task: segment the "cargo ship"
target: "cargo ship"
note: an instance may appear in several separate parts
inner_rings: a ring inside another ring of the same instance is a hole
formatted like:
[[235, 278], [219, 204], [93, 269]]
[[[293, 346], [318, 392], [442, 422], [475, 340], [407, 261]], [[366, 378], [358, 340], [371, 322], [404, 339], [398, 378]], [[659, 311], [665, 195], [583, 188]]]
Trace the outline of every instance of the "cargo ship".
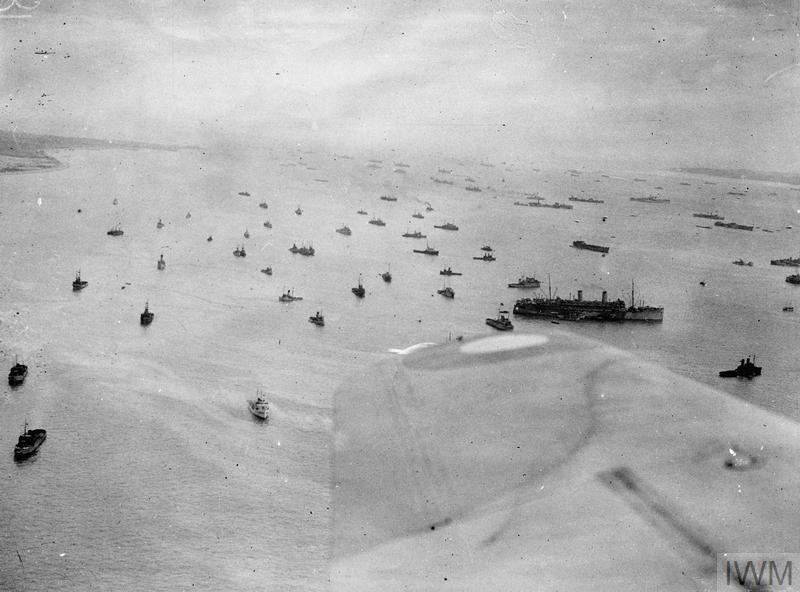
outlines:
[[660, 198], [656, 196], [651, 196], [644, 197], [631, 197], [629, 201], [633, 201], [647, 203], [659, 203], [657, 204], [665, 203], [669, 203], [671, 200], [664, 198]]
[[588, 250], [603, 253], [607, 253], [610, 251], [610, 247], [603, 246], [597, 245], [589, 244], [583, 241], [578, 240], [572, 242], [572, 247], [579, 249]]
[[631, 299], [631, 306], [627, 307], [624, 301], [620, 299], [613, 301], [608, 300], [606, 291], [602, 292], [601, 300], [583, 300], [582, 290], [578, 291], [576, 298], [562, 299], [558, 297], [554, 298], [549, 293], [547, 297], [519, 299], [512, 310], [515, 315], [539, 317], [554, 319], [576, 321], [590, 320], [605, 322], [621, 322], [625, 321], [640, 322], [663, 322], [663, 307], [655, 307], [642, 305], [636, 306], [634, 302], [634, 293], [632, 288]]
[[793, 257], [787, 257], [789, 258], [772, 260], [770, 262], [771, 265], [780, 266], [787, 266], [796, 267], [800, 266], [800, 257], [795, 258]]
[[751, 231], [753, 230], [754, 226], [750, 225], [745, 225], [739, 224], [732, 222], [726, 223], [718, 221], [714, 225], [718, 227], [722, 227], [727, 228], [744, 230]]
[[567, 199], [570, 201], [586, 203], [592, 203], [596, 204], [605, 203], [604, 200], [588, 197], [590, 198], [584, 198], [571, 196]]

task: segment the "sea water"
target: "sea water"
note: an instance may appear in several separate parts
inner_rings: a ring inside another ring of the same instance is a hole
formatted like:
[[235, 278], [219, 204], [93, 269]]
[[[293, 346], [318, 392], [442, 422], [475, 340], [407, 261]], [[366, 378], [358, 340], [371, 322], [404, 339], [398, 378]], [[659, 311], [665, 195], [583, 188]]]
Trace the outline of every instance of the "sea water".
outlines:
[[[495, 163], [494, 168], [441, 156], [438, 160], [402, 157], [409, 167], [394, 167], [391, 155], [365, 154], [342, 159], [329, 151], [230, 150], [226, 151], [63, 151], [56, 156], [69, 166], [58, 171], [0, 177], [0, 251], [5, 281], [0, 284], [0, 349], [8, 369], [16, 356], [31, 369], [22, 388], [3, 387], [0, 401], [0, 590], [310, 590], [327, 588], [331, 511], [329, 498], [333, 391], [364, 373], [391, 348], [492, 333], [483, 321], [532, 292], [506, 288], [521, 275], [534, 275], [559, 296], [629, 298], [633, 280], [637, 298], [665, 308], [663, 324], [562, 324], [558, 327], [614, 345], [759, 406], [799, 419], [796, 378], [800, 317], [781, 308], [800, 299], [784, 277], [795, 270], [770, 266], [769, 259], [796, 255], [799, 194], [786, 185], [752, 182], [743, 197], [727, 193], [744, 182], [660, 172], [534, 170], [535, 163]], [[24, 421], [48, 430], [48, 439], [34, 458], [15, 464], [11, 452]], [[754, 354], [765, 373], [753, 381], [719, 379], [717, 373]], [[263, 388], [272, 406], [269, 423], [251, 417], [245, 401]], [[717, 211], [731, 221], [756, 225], [754, 232], [717, 228], [692, 212]], [[572, 210], [519, 207], [524, 191], [574, 206]], [[514, 317], [515, 332], [553, 331], [549, 321]], [[400, 236], [419, 228], [439, 257], [412, 253], [427, 242]], [[608, 256], [569, 247], [574, 239], [612, 247]], [[630, 202], [651, 192], [672, 200], [667, 205]], [[314, 245], [315, 257], [289, 253], [292, 243]], [[156, 320], [143, 328], [138, 318], [147, 301]], [[604, 204], [568, 202], [570, 194], [603, 198]], [[81, 293], [70, 290], [77, 269], [89, 284]], [[494, 248], [495, 262], [476, 261], [487, 243]], [[278, 295], [290, 289], [304, 300], [279, 304]], [[326, 317], [323, 329], [306, 321], [318, 310]], [[361, 277], [367, 292], [363, 300], [350, 293]], [[446, 284], [456, 291], [452, 301], [436, 294]], [[445, 278], [437, 273], [448, 265], [464, 275]], [[124, 231], [122, 238], [105, 235], [118, 222]], [[755, 262], [752, 268], [731, 265], [739, 257]], [[453, 185], [432, 183], [431, 176], [452, 178]], [[334, 232], [344, 223], [353, 230], [351, 237]], [[231, 252], [242, 244], [248, 256], [236, 259]], [[459, 231], [432, 228], [450, 220]], [[469, 176], [483, 191], [466, 192]], [[385, 228], [367, 224], [373, 216], [385, 220]], [[382, 194], [396, 195], [397, 203], [379, 200]], [[167, 269], [156, 270], [161, 253]], [[390, 269], [391, 284], [379, 278]], [[272, 277], [258, 271], [272, 265]]]

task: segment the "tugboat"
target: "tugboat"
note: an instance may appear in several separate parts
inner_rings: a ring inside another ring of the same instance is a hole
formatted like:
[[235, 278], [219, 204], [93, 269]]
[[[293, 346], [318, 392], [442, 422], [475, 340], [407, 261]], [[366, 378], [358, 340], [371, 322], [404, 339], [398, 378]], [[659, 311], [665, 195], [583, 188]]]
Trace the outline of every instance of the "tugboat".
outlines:
[[310, 316], [308, 320], [313, 324], [320, 327], [324, 326], [324, 317], [318, 310], [317, 312], [314, 316]]
[[269, 405], [262, 392], [258, 389], [257, 394], [257, 398], [253, 400], [248, 400], [248, 406], [251, 413], [255, 416], [263, 420], [267, 420], [269, 416]]
[[743, 266], [748, 266], [752, 267], [753, 266], [753, 262], [752, 261], [746, 262], [742, 259], [741, 258], [739, 259], [732, 262], [732, 263], [736, 265]]
[[368, 212], [362, 209], [361, 209], [357, 211], [357, 214], [362, 215], [368, 215]]
[[315, 252], [315, 250], [312, 245], [306, 246], [304, 245], [299, 248], [296, 252], [304, 256], [314, 256]]
[[534, 277], [530, 276], [521, 276], [517, 282], [507, 284], [509, 288], [532, 289], [539, 288], [541, 283], [539, 280]]
[[80, 291], [88, 285], [88, 281], [82, 280], [80, 274], [80, 269], [76, 273], [76, 278], [72, 283], [72, 287], [73, 291]]
[[359, 275], [358, 285], [357, 287], [353, 287], [351, 290], [353, 294], [360, 298], [364, 298], [365, 294], [365, 290], [362, 283], [361, 279], [361, 275]]
[[351, 229], [346, 225], [344, 225], [340, 228], [336, 229], [336, 232], [347, 236], [351, 235], [352, 233]]
[[245, 191], [241, 191], [237, 194], [241, 196], [245, 196], [249, 197], [251, 195], [249, 192]]
[[438, 228], [440, 229], [456, 231], [459, 230], [458, 226], [454, 224], [449, 222], [445, 222], [444, 224], [440, 225], [434, 225], [434, 228]]
[[263, 224], [264, 227], [267, 228], [272, 228], [272, 223], [269, 221], [265, 221]]
[[245, 249], [243, 245], [241, 245], [234, 250], [233, 253], [235, 257], [246, 257], [246, 254]]
[[119, 224], [116, 224], [111, 230], [107, 231], [107, 235], [112, 236], [122, 236], [124, 233]]
[[244, 237], [244, 238], [248, 239], [250, 236], [249, 231], [246, 229], [243, 235]]
[[160, 270], [164, 270], [166, 266], [166, 264], [163, 257], [163, 254], [161, 254], [159, 259], [157, 263], [157, 269]]
[[447, 267], [439, 272], [440, 275], [447, 276], [459, 276], [464, 275], [460, 272], [455, 272], [450, 268], [452, 267]]
[[369, 224], [375, 225], [378, 226], [384, 226], [386, 225], [384, 221], [379, 218], [375, 218], [373, 217], [370, 221], [369, 219]]
[[267, 202], [263, 201], [259, 203], [259, 207], [263, 209], [268, 209], [268, 206]]
[[486, 318], [486, 324], [496, 329], [503, 331], [513, 330], [513, 325], [509, 318], [509, 314], [507, 310], [498, 309], [498, 316], [495, 318]]
[[288, 302], [299, 301], [303, 299], [302, 297], [298, 297], [294, 295], [294, 290], [288, 290], [278, 298], [279, 302]]
[[300, 215], [302, 215], [303, 211], [299, 205], [295, 211], [295, 214], [299, 216]]
[[492, 247], [488, 245], [485, 245], [481, 247], [481, 250], [487, 252], [492, 252], [493, 250], [493, 248]]
[[8, 382], [10, 386], [17, 386], [22, 385], [28, 373], [28, 366], [20, 363], [15, 360], [15, 365], [11, 369], [8, 376]]
[[755, 357], [754, 355], [752, 363], [749, 356], [746, 360], [741, 360], [739, 366], [733, 370], [726, 370], [718, 372], [720, 377], [734, 377], [751, 379], [756, 376], [760, 376], [762, 368], [755, 365]]
[[487, 252], [482, 256], [478, 257], [473, 257], [474, 260], [479, 260], [491, 262], [491, 261], [495, 261], [496, 259], [491, 253]]
[[417, 249], [413, 249], [414, 254], [415, 253], [425, 254], [427, 255], [438, 256], [439, 252], [438, 250], [432, 248], [428, 245], [426, 243], [426, 248], [423, 250]]
[[266, 275], [272, 276], [272, 269], [271, 267], [267, 267], [260, 270], [260, 271]]
[[411, 216], [418, 219], [424, 219], [424, 215], [417, 211]]
[[185, 217], [186, 219], [190, 219], [192, 217], [190, 211], [187, 211], [187, 213]]
[[206, 238], [207, 242], [211, 242], [213, 241], [213, 237], [210, 235]]
[[17, 461], [26, 459], [34, 454], [46, 439], [46, 430], [42, 429], [28, 429], [28, 425], [26, 421], [23, 428], [23, 433], [19, 436], [18, 441], [14, 449], [14, 460]]
[[455, 294], [453, 289], [452, 288], [448, 286], [444, 286], [443, 289], [437, 290], [437, 293], [445, 297], [450, 299], [454, 299]]
[[159, 229], [163, 228], [164, 225], [161, 219], [159, 217], [159, 219], [156, 226], [158, 230]]
[[389, 283], [392, 281], [392, 277], [391, 273], [389, 269], [381, 274], [382, 279], [386, 282]]
[[147, 301], [144, 311], [140, 315], [140, 325], [145, 326], [151, 324], [154, 318], [154, 313], [149, 311], [149, 304]]

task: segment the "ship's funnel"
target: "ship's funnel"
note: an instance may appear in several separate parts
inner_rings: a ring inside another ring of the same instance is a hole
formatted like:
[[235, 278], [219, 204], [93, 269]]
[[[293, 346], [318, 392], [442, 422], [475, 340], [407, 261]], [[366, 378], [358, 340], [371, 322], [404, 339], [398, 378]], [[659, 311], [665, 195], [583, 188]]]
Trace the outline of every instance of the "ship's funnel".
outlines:
[[602, 294], [602, 302], [605, 303], [607, 302], [607, 291], [603, 291]]
[[580, 301], [582, 300], [582, 290], [578, 290], [577, 296], [577, 300]]

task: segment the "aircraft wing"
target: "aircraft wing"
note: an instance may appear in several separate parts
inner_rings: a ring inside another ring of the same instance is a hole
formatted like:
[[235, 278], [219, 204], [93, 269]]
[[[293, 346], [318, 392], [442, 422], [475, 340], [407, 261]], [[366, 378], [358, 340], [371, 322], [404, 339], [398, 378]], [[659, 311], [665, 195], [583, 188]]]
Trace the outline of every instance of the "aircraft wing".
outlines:
[[388, 360], [337, 390], [334, 401], [333, 514], [332, 584], [335, 590], [659, 590], [716, 590], [717, 553], [792, 553], [800, 550], [800, 426], [794, 422], [677, 375], [608, 346], [559, 332], [540, 334], [504, 334], [424, 349]]

